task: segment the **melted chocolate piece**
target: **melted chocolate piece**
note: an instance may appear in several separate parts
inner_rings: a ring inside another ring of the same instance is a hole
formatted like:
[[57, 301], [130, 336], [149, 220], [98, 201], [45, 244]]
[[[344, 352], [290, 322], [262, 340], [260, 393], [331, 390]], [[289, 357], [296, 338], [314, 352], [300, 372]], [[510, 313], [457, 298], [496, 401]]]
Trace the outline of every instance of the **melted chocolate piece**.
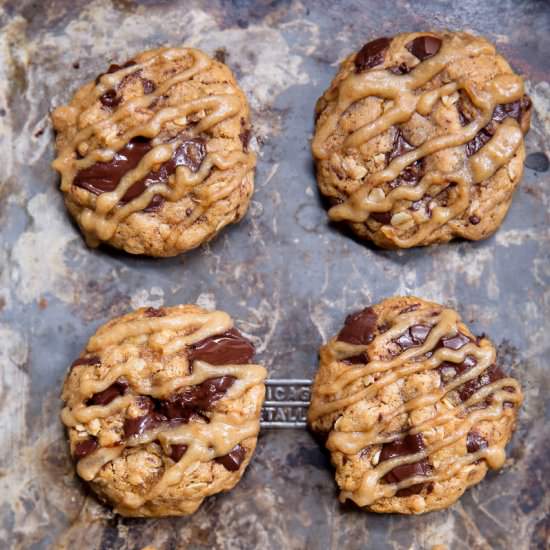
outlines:
[[[424, 174], [424, 160], [423, 158], [416, 161], [404, 168], [397, 178], [389, 183], [390, 188], [394, 189], [403, 184], [415, 186]], [[387, 156], [387, 165], [394, 159], [402, 155], [415, 149], [404, 137], [401, 130], [398, 128], [395, 135], [392, 150]]]
[[243, 131], [239, 134], [239, 138], [242, 144], [244, 153], [247, 153], [251, 135], [251, 130], [249, 129], [243, 129]]
[[470, 355], [467, 355], [462, 363], [442, 362], [436, 369], [439, 373], [444, 382], [448, 382], [450, 380], [455, 378], [461, 375], [475, 366], [476, 366], [477, 362], [474, 356]]
[[469, 221], [472, 225], [476, 225], [480, 223], [480, 221], [481, 221], [479, 217], [475, 215], [473, 215], [469, 217]]
[[162, 308], [158, 308], [148, 307], [144, 312], [147, 317], [161, 317], [165, 316], [165, 314]]
[[471, 430], [467, 435], [466, 444], [468, 453], [474, 453], [481, 449], [486, 448], [488, 444], [487, 440], [480, 435], [477, 431]]
[[74, 457], [77, 461], [85, 457], [95, 451], [99, 446], [98, 441], [94, 438], [90, 438], [80, 442], [75, 446], [74, 454], [73, 452]]
[[356, 72], [359, 73], [383, 63], [386, 51], [391, 43], [392, 39], [387, 37], [382, 37], [365, 44], [355, 57], [355, 62]]
[[148, 430], [156, 427], [163, 422], [167, 420], [164, 416], [154, 411], [152, 411], [142, 416], [134, 418], [126, 418], [124, 424], [124, 436], [128, 438], [135, 435], [140, 435]]
[[99, 356], [95, 356], [85, 357], [80, 357], [75, 360], [71, 365], [70, 369], [72, 370], [75, 367], [81, 365], [91, 365], [100, 364], [101, 362]]
[[237, 471], [240, 467], [246, 455], [246, 449], [239, 444], [231, 450], [229, 454], [222, 456], [216, 458], [215, 461], [220, 464], [221, 464], [229, 471]]
[[[405, 437], [383, 445], [380, 455], [380, 463], [393, 458], [417, 453], [426, 449], [422, 434], [420, 433], [414, 435], [408, 433]], [[405, 479], [416, 476], [428, 476], [431, 472], [431, 466], [426, 458], [420, 461], [415, 463], [398, 466], [386, 474], [383, 479], [389, 483], [398, 483]], [[421, 483], [398, 491], [395, 496], [408, 496], [420, 493], [425, 484]]]
[[235, 376], [223, 376], [205, 380], [200, 384], [186, 388], [185, 390], [165, 400], [154, 399], [144, 396], [140, 398], [139, 406], [144, 410], [145, 414], [136, 418], [126, 418], [124, 425], [124, 433], [126, 438], [143, 433], [148, 430], [156, 427], [160, 424], [166, 422], [175, 425], [188, 422], [194, 417], [201, 417], [208, 422], [208, 418], [200, 413], [210, 410], [216, 402], [222, 398], [235, 381]]
[[422, 345], [425, 341], [428, 335], [431, 330], [430, 326], [418, 324], [419, 325], [413, 325], [397, 338], [392, 340], [399, 345], [402, 351], [404, 351], [409, 348]]
[[234, 328], [224, 333], [207, 338], [191, 346], [188, 352], [188, 358], [190, 365], [196, 360], [201, 360], [213, 365], [238, 364], [245, 364], [250, 363], [255, 353], [255, 349], [252, 343], [242, 336], [239, 331]]
[[233, 384], [236, 379], [232, 376], [221, 376], [223, 377], [212, 378], [205, 381], [200, 384], [187, 388], [182, 392], [166, 400], [159, 401], [157, 405], [157, 409], [160, 414], [170, 420], [176, 419], [187, 423], [194, 415], [201, 411], [207, 411], [211, 409], [215, 403], [223, 397], [227, 391]]
[[471, 341], [469, 337], [465, 335], [458, 331], [458, 334], [452, 337], [445, 337], [441, 338], [439, 342], [437, 347], [443, 347], [454, 350], [458, 350]]
[[141, 82], [143, 87], [144, 94], [149, 94], [153, 93], [156, 89], [156, 84], [151, 80], [143, 78], [141, 78]]
[[398, 75], [408, 74], [412, 69], [413, 68], [409, 67], [406, 63], [402, 63], [398, 65], [393, 67], [388, 68], [387, 70], [393, 74]]
[[188, 447], [184, 444], [172, 444], [171, 447], [170, 458], [176, 462], [178, 462], [182, 457], [185, 453]]
[[411, 312], [417, 310], [420, 306], [420, 304], [416, 303], [417, 304], [412, 304], [404, 308], [399, 311], [399, 314], [403, 314]]
[[391, 212], [370, 212], [370, 217], [379, 223], [386, 225], [390, 223], [391, 221], [392, 216]]
[[347, 358], [343, 360], [343, 363], [348, 364], [367, 364], [369, 361], [369, 357], [366, 351], [362, 353], [348, 358]]
[[[112, 161], [106, 162], [100, 162], [78, 172], [74, 179], [73, 184], [87, 190], [96, 195], [113, 191], [127, 172], [136, 168], [140, 161], [153, 147], [149, 138], [136, 137], [116, 153]], [[195, 173], [199, 168], [206, 154], [206, 147], [202, 138], [184, 140], [176, 149], [171, 159], [161, 165], [157, 170], [153, 170], [142, 179], [137, 181], [129, 188], [121, 199], [120, 204], [125, 204], [139, 196], [150, 186], [160, 183], [167, 183], [169, 176], [174, 174], [178, 166], [186, 166]], [[162, 197], [157, 195], [152, 200], [145, 210], [150, 211], [160, 206], [163, 201]]]
[[505, 376], [501, 369], [497, 365], [492, 365], [478, 377], [468, 381], [457, 389], [461, 400], [461, 401], [465, 402], [481, 388], [505, 377]]
[[103, 391], [95, 394], [89, 399], [85, 402], [87, 406], [97, 405], [104, 406], [108, 404], [118, 397], [124, 395], [128, 387], [128, 383], [123, 380], [118, 380]]
[[345, 322], [344, 326], [338, 334], [337, 340], [355, 345], [365, 345], [370, 343], [374, 338], [374, 334], [377, 328], [377, 315], [371, 307], [367, 308], [347, 316]]
[[[134, 138], [114, 155], [113, 160], [106, 162], [98, 162], [88, 168], [79, 171], [74, 179], [73, 184], [77, 186], [85, 189], [96, 195], [113, 191], [117, 186], [124, 175], [137, 166], [143, 157], [147, 153], [153, 148], [150, 139], [139, 137]], [[134, 185], [128, 191], [124, 197], [122, 202], [128, 202], [129, 199], [125, 200], [127, 195], [132, 191]]]
[[117, 95], [116, 89], [109, 89], [103, 94], [99, 98], [102, 105], [110, 109], [114, 108], [120, 104], [122, 97]]
[[120, 70], [136, 65], [136, 61], [130, 60], [123, 64], [124, 65], [112, 64], [110, 65], [106, 72], [102, 73], [97, 76], [95, 81], [96, 85], [98, 84], [101, 78], [104, 74], [111, 74]]
[[[468, 157], [473, 155], [493, 137], [499, 124], [508, 117], [513, 117], [520, 125], [522, 119], [525, 114], [531, 107], [531, 101], [528, 96], [524, 95], [521, 99], [511, 103], [497, 105], [494, 110], [491, 121], [481, 130], [476, 135], [473, 139], [466, 144], [466, 153]], [[462, 126], [468, 124], [470, 121], [461, 109], [458, 109]]]
[[416, 57], [422, 61], [431, 57], [437, 54], [441, 46], [441, 40], [438, 38], [430, 36], [421, 36], [416, 38], [407, 44], [405, 45], [406, 49]]

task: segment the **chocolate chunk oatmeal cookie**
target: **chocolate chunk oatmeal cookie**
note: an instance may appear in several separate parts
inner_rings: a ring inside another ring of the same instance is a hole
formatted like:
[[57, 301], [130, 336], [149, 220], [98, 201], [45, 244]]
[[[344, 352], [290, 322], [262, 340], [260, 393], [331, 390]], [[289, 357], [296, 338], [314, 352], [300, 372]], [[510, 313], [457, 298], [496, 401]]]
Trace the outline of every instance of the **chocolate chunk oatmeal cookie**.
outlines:
[[487, 40], [461, 32], [403, 33], [392, 38], [380, 38], [368, 43], [345, 60], [329, 88], [317, 102], [316, 111], [317, 120], [312, 149], [316, 164], [319, 189], [331, 205], [330, 220], [346, 222], [357, 235], [386, 248], [404, 248], [448, 241], [455, 237], [477, 240], [486, 238], [498, 228], [510, 206], [513, 194], [522, 176], [525, 153], [523, 138], [530, 125], [531, 103], [525, 92], [523, 79], [514, 73], [506, 61]]
[[228, 67], [198, 50], [190, 48], [161, 48], [139, 54], [123, 65], [112, 64], [107, 71], [78, 90], [69, 105], [57, 108], [52, 114], [58, 155], [52, 165], [61, 175], [61, 187], [67, 207], [81, 228], [90, 246], [104, 242], [131, 253], [155, 256], [172, 256], [193, 248], [212, 238], [226, 225], [240, 220], [245, 214], [253, 189], [255, 155], [248, 150], [250, 124], [247, 100]]
[[456, 501], [467, 488], [481, 481], [489, 468], [498, 469], [505, 463], [505, 447], [514, 429], [522, 395], [518, 382], [504, 374], [497, 364], [495, 348], [487, 338], [474, 336], [455, 311], [414, 297], [394, 297], [348, 316], [340, 333], [321, 348], [320, 365], [314, 384], [308, 418], [311, 429], [324, 437], [334, 465], [342, 502], [349, 499], [371, 511], [416, 514], [447, 507]]
[[236, 330], [230, 317], [222, 311], [208, 312], [192, 304], [158, 309], [146, 308], [112, 320], [100, 328], [88, 343], [83, 353], [72, 365], [64, 385], [62, 420], [68, 431], [71, 452], [78, 473], [102, 499], [112, 504], [117, 512], [126, 516], [151, 516], [183, 515], [193, 513], [207, 496], [233, 488], [242, 476], [256, 446], [266, 373], [264, 367], [251, 363], [255, 347]]

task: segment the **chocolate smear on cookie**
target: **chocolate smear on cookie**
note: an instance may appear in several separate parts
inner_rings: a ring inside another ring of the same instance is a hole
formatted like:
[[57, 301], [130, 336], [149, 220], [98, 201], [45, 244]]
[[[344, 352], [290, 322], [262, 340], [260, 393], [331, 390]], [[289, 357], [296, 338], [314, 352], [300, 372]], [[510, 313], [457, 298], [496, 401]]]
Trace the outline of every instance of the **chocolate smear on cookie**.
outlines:
[[[142, 159], [153, 147], [151, 140], [141, 137], [136, 137], [114, 154], [113, 160], [106, 162], [98, 162], [88, 168], [79, 171], [74, 178], [73, 184], [87, 190], [96, 195], [115, 190], [124, 176], [130, 171], [136, 168]], [[171, 159], [161, 164], [157, 169], [150, 172], [143, 178], [135, 182], [126, 192], [120, 201], [121, 206], [140, 196], [149, 186], [167, 183], [170, 176], [175, 174], [177, 166], [185, 166], [193, 172], [197, 172], [206, 156], [206, 144], [201, 138], [185, 139], [176, 149]], [[158, 208], [163, 202], [161, 195], [156, 195], [144, 211], [151, 211]]]

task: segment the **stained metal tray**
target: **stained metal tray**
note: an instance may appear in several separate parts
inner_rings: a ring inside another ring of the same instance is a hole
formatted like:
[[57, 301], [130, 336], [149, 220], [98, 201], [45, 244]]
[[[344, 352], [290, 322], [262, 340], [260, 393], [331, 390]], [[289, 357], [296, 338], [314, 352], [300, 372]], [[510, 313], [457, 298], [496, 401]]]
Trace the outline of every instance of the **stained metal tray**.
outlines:
[[[471, 29], [489, 37], [527, 79], [535, 113], [527, 144], [528, 153], [550, 152], [549, 97], [550, 6], [544, 1], [439, 0], [384, 2], [373, 0], [263, 1], [79, 0], [7, 0], [0, 5], [0, 162], [2, 169], [0, 196], [0, 548], [140, 549], [149, 544], [160, 550], [182, 548], [261, 549], [424, 549], [440, 543], [452, 548], [544, 548], [550, 531], [548, 366], [550, 295], [548, 207], [550, 179], [544, 155], [528, 157], [529, 167], [505, 223], [495, 236], [481, 243], [464, 242], [396, 253], [378, 250], [355, 241], [327, 223], [316, 189], [309, 147], [315, 101], [335, 73], [337, 61], [369, 39], [406, 30], [437, 28]], [[99, 324], [136, 306], [195, 302], [228, 310], [255, 342], [272, 378], [309, 379], [315, 374], [318, 346], [340, 327], [346, 312], [393, 294], [412, 293], [456, 306], [478, 333], [487, 332], [498, 345], [500, 363], [522, 381], [526, 398], [506, 468], [469, 491], [451, 509], [418, 517], [380, 516], [339, 504], [330, 464], [305, 429], [263, 431], [254, 460], [240, 483], [231, 493], [212, 497], [190, 518], [150, 520], [122, 519], [98, 504], [74, 476], [58, 416], [60, 388], [66, 369]], [[160, 260], [137, 258], [107, 250], [89, 250], [67, 217], [50, 163], [53, 157], [53, 139], [48, 110], [68, 100], [75, 89], [114, 61], [126, 60], [139, 50], [167, 43], [195, 45], [226, 58], [251, 100], [259, 157], [256, 192], [247, 218], [208, 245], [179, 258]]]

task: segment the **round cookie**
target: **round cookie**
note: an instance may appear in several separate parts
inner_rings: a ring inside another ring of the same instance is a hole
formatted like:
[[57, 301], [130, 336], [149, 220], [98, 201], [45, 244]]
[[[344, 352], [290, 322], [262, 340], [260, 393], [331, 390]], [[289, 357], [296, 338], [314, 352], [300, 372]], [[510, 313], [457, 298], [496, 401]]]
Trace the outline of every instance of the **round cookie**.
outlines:
[[424, 32], [400, 34], [392, 38], [380, 38], [368, 43], [358, 52], [345, 59], [329, 88], [317, 102], [315, 135], [312, 144], [320, 192], [330, 202], [329, 219], [347, 223], [358, 236], [385, 248], [404, 248], [446, 242], [456, 237], [474, 240], [486, 238], [498, 228], [510, 206], [513, 194], [522, 176], [525, 153], [523, 137], [530, 125], [531, 103], [524, 91], [524, 82], [486, 39], [461, 32]]
[[83, 353], [72, 365], [64, 384], [62, 420], [67, 428], [71, 450], [79, 476], [88, 482], [101, 499], [111, 503], [120, 515], [157, 517], [193, 513], [207, 496], [233, 488], [240, 479], [254, 452], [260, 425], [260, 414], [265, 392], [266, 369], [251, 362], [255, 347], [235, 329], [229, 315], [221, 311], [208, 312], [192, 304], [158, 309], [144, 308], [110, 321], [101, 327], [89, 341]]
[[193, 248], [212, 238], [226, 225], [240, 220], [245, 214], [252, 194], [256, 156], [247, 149], [250, 133], [249, 109], [246, 98], [228, 67], [194, 48], [161, 48], [141, 53], [121, 66], [114, 64], [104, 73], [78, 90], [69, 104], [55, 109], [52, 114], [58, 156], [52, 165], [61, 175], [61, 189], [68, 209], [82, 230], [90, 247], [105, 242], [130, 253], [157, 256], [173, 256]]
[[467, 488], [481, 481], [489, 468], [498, 469], [505, 463], [505, 448], [515, 427], [517, 411], [522, 401], [522, 393], [517, 381], [506, 376], [497, 365], [495, 348], [487, 338], [474, 336], [455, 311], [414, 297], [394, 297], [348, 316], [342, 331], [321, 348], [319, 369], [314, 382], [308, 422], [313, 431], [322, 436], [335, 467], [341, 502], [349, 499], [373, 512], [416, 514], [447, 507], [456, 501]]

